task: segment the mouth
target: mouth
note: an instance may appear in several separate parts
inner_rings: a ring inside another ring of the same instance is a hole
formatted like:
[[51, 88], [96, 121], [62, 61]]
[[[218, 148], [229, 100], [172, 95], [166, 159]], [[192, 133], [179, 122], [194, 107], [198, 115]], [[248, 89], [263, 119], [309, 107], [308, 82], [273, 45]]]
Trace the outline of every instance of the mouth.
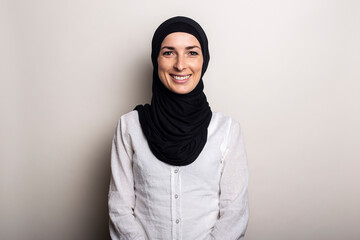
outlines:
[[188, 81], [190, 79], [191, 75], [192, 74], [184, 75], [180, 75], [170, 74], [171, 78], [177, 83], [184, 83]]

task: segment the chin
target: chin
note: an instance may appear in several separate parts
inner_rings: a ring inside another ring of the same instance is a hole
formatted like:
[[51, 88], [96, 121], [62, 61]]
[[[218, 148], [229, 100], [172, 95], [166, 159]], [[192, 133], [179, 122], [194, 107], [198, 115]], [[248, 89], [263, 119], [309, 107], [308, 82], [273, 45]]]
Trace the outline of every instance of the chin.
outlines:
[[194, 89], [184, 88], [174, 88], [170, 90], [173, 92], [179, 94], [186, 94], [192, 91]]

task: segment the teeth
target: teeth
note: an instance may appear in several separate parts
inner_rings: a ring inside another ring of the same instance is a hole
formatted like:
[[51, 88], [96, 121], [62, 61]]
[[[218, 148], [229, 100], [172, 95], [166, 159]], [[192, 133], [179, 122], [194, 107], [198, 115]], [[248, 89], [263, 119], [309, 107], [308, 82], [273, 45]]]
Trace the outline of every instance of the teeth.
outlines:
[[173, 78], [175, 78], [177, 80], [184, 80], [189, 78], [191, 76], [189, 75], [182, 77], [174, 75], [173, 74]]

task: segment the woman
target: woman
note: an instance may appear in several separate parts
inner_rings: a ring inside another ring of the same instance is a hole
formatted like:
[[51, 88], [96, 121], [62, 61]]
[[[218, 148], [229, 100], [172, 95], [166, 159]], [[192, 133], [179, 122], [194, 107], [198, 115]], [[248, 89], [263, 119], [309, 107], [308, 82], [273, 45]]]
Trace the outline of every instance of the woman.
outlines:
[[135, 110], [122, 116], [118, 123], [117, 129], [113, 140], [111, 164], [112, 174], [109, 195], [110, 234], [113, 239], [222, 239], [243, 239], [248, 220], [248, 202], [247, 191], [248, 179], [246, 155], [239, 123], [231, 118], [221, 113], [212, 113], [203, 90], [202, 78], [207, 68], [209, 60], [208, 42], [204, 31], [194, 20], [184, 17], [175, 17], [169, 19], [160, 25], [153, 36], [152, 45], [153, 80], [151, 105], [137, 106]]

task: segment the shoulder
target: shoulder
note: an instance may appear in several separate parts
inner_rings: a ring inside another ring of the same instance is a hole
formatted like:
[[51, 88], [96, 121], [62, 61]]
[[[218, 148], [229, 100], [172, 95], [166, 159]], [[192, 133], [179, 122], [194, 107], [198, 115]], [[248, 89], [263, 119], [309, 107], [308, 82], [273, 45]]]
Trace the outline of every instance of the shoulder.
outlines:
[[208, 129], [208, 137], [210, 138], [221, 139], [221, 143], [220, 148], [223, 152], [227, 148], [230, 141], [233, 136], [237, 136], [241, 135], [240, 126], [239, 122], [235, 119], [222, 112], [213, 112], [212, 118]]
[[231, 117], [224, 113], [220, 112], [213, 112], [213, 117], [212, 115], [211, 123], [215, 125], [216, 126], [223, 126], [225, 125], [232, 129], [236, 128], [240, 128], [240, 122], [235, 119]]
[[230, 141], [234, 141], [234, 139], [241, 138], [242, 138], [243, 132], [242, 134], [242, 129], [239, 121], [234, 118], [231, 117], [224, 113], [220, 112], [213, 112], [212, 123], [212, 130], [214, 133], [218, 132], [224, 134], [224, 140], [223, 144], [228, 145]]
[[129, 146], [133, 146], [133, 139], [136, 139], [143, 138], [142, 130], [140, 124], [138, 114], [138, 112], [134, 110], [134, 111], [129, 112], [121, 116], [117, 123], [116, 136], [121, 137], [125, 145]]
[[118, 121], [117, 127], [122, 131], [120, 132], [127, 133], [132, 132], [135, 130], [140, 128], [140, 126], [138, 112], [135, 110], [122, 115]]
[[131, 124], [138, 123], [139, 121], [138, 112], [135, 110], [132, 111], [125, 114], [120, 117], [119, 122], [121, 122], [123, 124]]

